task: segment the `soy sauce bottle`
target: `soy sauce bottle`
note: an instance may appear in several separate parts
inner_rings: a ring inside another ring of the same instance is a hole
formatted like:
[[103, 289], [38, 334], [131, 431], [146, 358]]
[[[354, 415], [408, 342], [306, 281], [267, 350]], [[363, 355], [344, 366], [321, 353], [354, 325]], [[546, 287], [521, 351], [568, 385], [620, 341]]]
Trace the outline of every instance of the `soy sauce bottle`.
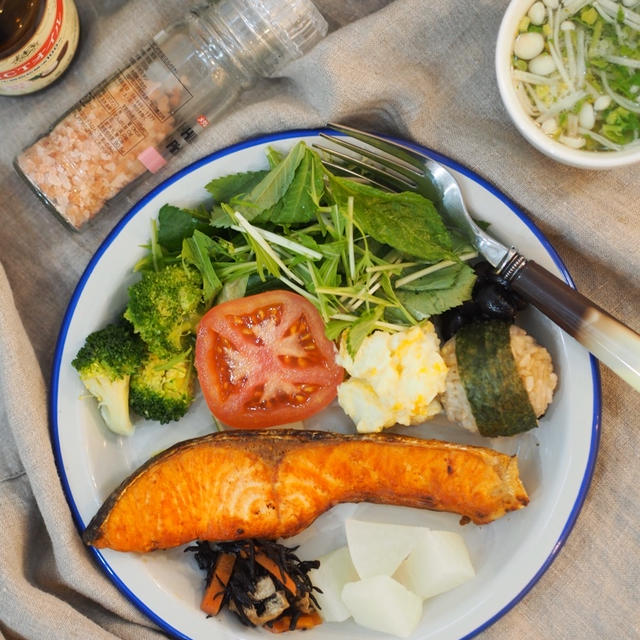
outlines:
[[31, 93], [46, 87], [62, 75], [69, 65], [74, 56], [78, 44], [79, 28], [77, 11], [73, 0], [0, 0], [0, 95], [21, 95]]
[[41, 21], [45, 4], [44, 0], [12, 1], [4, 0], [0, 5], [0, 59], [7, 57], [19, 50], [30, 40]]

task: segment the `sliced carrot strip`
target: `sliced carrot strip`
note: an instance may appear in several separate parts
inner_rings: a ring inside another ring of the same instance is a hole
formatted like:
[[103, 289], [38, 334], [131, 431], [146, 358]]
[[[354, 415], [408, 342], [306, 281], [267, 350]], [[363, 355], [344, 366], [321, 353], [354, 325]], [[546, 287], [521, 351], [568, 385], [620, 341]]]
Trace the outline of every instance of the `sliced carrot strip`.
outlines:
[[224, 596], [225, 588], [229, 581], [236, 561], [236, 555], [229, 553], [220, 553], [216, 560], [216, 564], [212, 573], [212, 577], [206, 589], [199, 608], [209, 615], [214, 616], [218, 614], [220, 610]]
[[[310, 613], [301, 615], [298, 619], [294, 628], [294, 630], [307, 630], [323, 622], [322, 618], [318, 612], [315, 610]], [[291, 620], [291, 616], [287, 615], [286, 616], [282, 616], [263, 626], [268, 630], [274, 633], [282, 633], [290, 630]]]
[[290, 591], [294, 596], [297, 595], [297, 587], [291, 576], [282, 570], [280, 566], [263, 552], [257, 551], [255, 555], [255, 561], [259, 564], [284, 585], [286, 589]]

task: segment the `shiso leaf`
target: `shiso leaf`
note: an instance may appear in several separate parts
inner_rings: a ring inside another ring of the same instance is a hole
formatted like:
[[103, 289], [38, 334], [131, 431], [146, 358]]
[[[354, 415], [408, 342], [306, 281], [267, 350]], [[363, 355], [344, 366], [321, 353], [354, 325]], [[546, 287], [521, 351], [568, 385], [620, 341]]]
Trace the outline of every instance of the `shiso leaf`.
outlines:
[[446, 259], [458, 260], [452, 249], [452, 240], [444, 224], [432, 202], [419, 194], [411, 192], [393, 193], [386, 192], [369, 185], [355, 182], [345, 178], [330, 176], [331, 192], [339, 207], [345, 211], [348, 207], [349, 198], [353, 198], [353, 212], [354, 220], [361, 229], [376, 240], [392, 247], [404, 254], [435, 262]]
[[[426, 319], [433, 315], [437, 315], [451, 308], [458, 306], [471, 298], [473, 287], [476, 277], [472, 268], [465, 264], [460, 264], [454, 283], [450, 288], [436, 288], [419, 291], [410, 291], [396, 290], [397, 298], [415, 319], [419, 321]], [[390, 319], [395, 318], [397, 314], [396, 310], [389, 310], [386, 315]], [[434, 272], [434, 276], [440, 272]]]

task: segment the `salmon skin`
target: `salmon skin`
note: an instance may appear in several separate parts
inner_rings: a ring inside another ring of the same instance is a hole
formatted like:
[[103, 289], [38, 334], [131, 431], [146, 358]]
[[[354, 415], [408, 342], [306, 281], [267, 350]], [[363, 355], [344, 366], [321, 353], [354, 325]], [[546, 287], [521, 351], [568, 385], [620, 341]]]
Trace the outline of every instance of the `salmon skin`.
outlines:
[[478, 524], [487, 523], [528, 504], [528, 496], [519, 478], [517, 459], [489, 449], [391, 434], [345, 435], [321, 431], [269, 429], [258, 431], [225, 431], [181, 442], [147, 461], [110, 495], [85, 530], [82, 540], [93, 547], [142, 552], [173, 547], [195, 540], [226, 541], [248, 538], [285, 539], [305, 529], [321, 514], [338, 503], [366, 501], [457, 513]]

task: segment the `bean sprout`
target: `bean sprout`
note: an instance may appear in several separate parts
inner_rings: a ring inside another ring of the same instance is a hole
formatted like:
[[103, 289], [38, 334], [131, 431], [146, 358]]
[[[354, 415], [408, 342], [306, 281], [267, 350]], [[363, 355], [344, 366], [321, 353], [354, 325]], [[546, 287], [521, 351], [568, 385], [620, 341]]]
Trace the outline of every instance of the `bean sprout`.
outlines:
[[588, 151], [619, 151], [632, 146], [637, 147], [640, 143], [640, 12], [633, 9], [640, 4], [640, 0], [566, 0], [562, 2], [545, 2], [545, 10], [535, 22], [529, 20], [522, 22], [516, 37], [529, 33], [541, 34], [544, 40], [544, 49], [538, 56], [527, 59], [517, 56], [520, 48], [527, 57], [532, 52], [519, 46], [513, 54], [512, 77], [518, 98], [529, 117], [542, 127], [545, 134], [570, 146]]

